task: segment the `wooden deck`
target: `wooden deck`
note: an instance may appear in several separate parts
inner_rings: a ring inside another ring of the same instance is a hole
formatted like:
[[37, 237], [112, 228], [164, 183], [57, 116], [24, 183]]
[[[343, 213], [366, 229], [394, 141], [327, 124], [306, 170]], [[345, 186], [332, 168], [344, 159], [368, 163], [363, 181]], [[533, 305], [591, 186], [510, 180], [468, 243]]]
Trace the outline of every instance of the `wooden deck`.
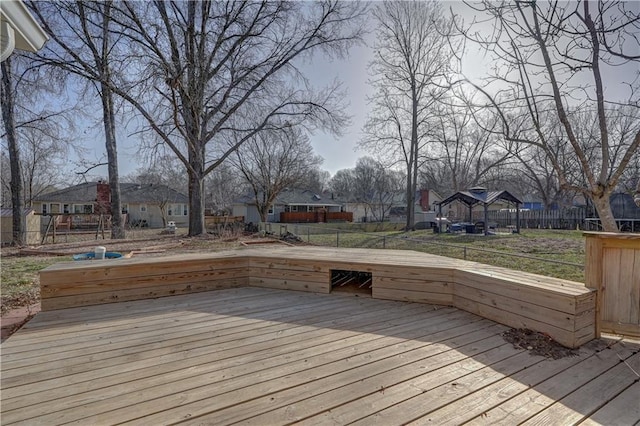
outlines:
[[568, 347], [577, 347], [597, 337], [595, 324], [596, 292], [580, 283], [445, 257], [405, 250], [341, 249], [321, 247], [272, 247], [252, 248], [201, 254], [177, 255], [158, 258], [122, 259], [114, 261], [68, 262], [53, 265], [40, 272], [41, 295], [43, 311], [144, 299], [245, 286], [323, 293], [333, 292], [332, 279], [333, 271], [352, 271], [372, 274], [371, 294], [373, 298], [452, 306], [516, 328], [527, 328], [549, 334], [552, 338]]
[[628, 342], [598, 339], [580, 347], [579, 356], [552, 360], [515, 349], [500, 336], [506, 327], [456, 308], [335, 294], [320, 294], [271, 289], [243, 287], [153, 299], [65, 309], [42, 313], [2, 344], [1, 423], [34, 425], [83, 424], [240, 424], [270, 425], [297, 422], [304, 424], [463, 424], [583, 424], [629, 425], [640, 422], [640, 383], [636, 372], [640, 371], [640, 346]]

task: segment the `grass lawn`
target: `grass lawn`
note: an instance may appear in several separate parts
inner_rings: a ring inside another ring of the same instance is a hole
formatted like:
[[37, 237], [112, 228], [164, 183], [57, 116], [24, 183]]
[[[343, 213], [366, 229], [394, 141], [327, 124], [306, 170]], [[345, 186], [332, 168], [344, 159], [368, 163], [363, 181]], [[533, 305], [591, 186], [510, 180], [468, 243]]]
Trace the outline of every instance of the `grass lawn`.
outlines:
[[50, 265], [66, 259], [62, 259], [58, 257], [28, 256], [12, 256], [2, 256], [0, 267], [0, 292], [2, 301], [1, 305], [2, 315], [8, 309], [15, 307], [36, 303], [39, 299], [39, 288], [38, 271]]
[[[464, 234], [434, 234], [430, 229], [410, 232], [354, 233], [343, 231], [320, 235], [311, 233], [308, 240], [313, 244], [346, 247], [405, 249], [415, 250], [433, 254], [469, 260], [544, 275], [584, 282], [584, 263], [585, 259], [584, 238], [581, 231], [541, 230], [522, 230], [521, 234], [504, 234], [487, 236]], [[577, 264], [582, 266], [574, 266], [541, 261], [544, 259]], [[537, 258], [533, 259], [511, 256], [514, 254]]]

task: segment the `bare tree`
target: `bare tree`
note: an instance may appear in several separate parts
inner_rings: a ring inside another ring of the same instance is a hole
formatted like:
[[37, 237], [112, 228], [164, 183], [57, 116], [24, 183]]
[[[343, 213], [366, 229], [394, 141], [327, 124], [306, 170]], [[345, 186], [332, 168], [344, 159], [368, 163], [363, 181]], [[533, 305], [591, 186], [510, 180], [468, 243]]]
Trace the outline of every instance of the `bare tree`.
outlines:
[[[123, 2], [113, 6], [118, 8], [119, 34], [127, 40], [131, 52], [128, 84], [113, 85], [112, 89], [131, 104], [146, 121], [148, 126], [186, 167], [189, 178], [189, 235], [204, 234], [204, 177], [219, 166], [245, 142], [263, 131], [304, 124], [311, 127], [321, 127], [337, 134], [347, 122], [340, 86], [336, 84], [319, 91], [312, 88], [296, 67], [296, 61], [317, 52], [332, 55], [344, 55], [350, 46], [360, 41], [365, 8], [362, 4], [331, 1], [308, 3], [279, 1], [269, 2], [194, 2]], [[230, 147], [222, 142], [230, 139], [231, 132], [236, 143]]]
[[334, 176], [330, 179], [329, 184], [329, 189], [333, 192], [340, 195], [344, 196], [348, 195], [352, 193], [355, 185], [354, 182], [354, 169], [341, 169], [336, 172]]
[[429, 151], [429, 159], [425, 161], [420, 170], [422, 179], [428, 187], [444, 193], [453, 193], [479, 185], [492, 186], [499, 183], [495, 179], [497, 170], [508, 166], [512, 159], [511, 148], [503, 144], [501, 138], [493, 131], [497, 124], [496, 120], [482, 120], [478, 122], [479, 118], [485, 115], [482, 111], [474, 111], [468, 102], [460, 103], [452, 96], [447, 101], [440, 102], [435, 109], [437, 113], [433, 119], [430, 133], [433, 141]]
[[435, 1], [419, 2], [405, 2], [385, 1], [376, 5], [374, 15], [378, 29], [374, 48], [376, 56], [371, 65], [372, 78], [371, 83], [376, 90], [372, 98], [373, 109], [365, 125], [362, 145], [375, 155], [391, 155], [394, 161], [400, 162], [406, 169], [407, 230], [413, 229], [415, 220], [413, 208], [417, 183], [421, 152], [428, 141], [429, 123], [434, 106], [450, 87], [450, 79], [454, 71], [454, 63], [449, 40], [439, 34], [448, 32], [452, 21], [442, 14], [441, 7]]
[[388, 168], [382, 163], [370, 157], [363, 157], [358, 160], [355, 168], [353, 172], [353, 186], [352, 193], [356, 200], [365, 205], [365, 216], [368, 210], [374, 221], [384, 222], [389, 213], [394, 203], [398, 201], [398, 195], [402, 192], [405, 181], [404, 175], [400, 172]]
[[63, 109], [55, 102], [49, 102], [48, 99], [58, 97], [64, 89], [64, 76], [59, 73], [48, 73], [34, 65], [30, 53], [15, 53], [2, 64], [2, 84], [0, 90], [0, 102], [2, 106], [2, 114], [3, 130], [0, 134], [1, 145], [8, 155], [3, 152], [1, 177], [3, 189], [3, 205], [13, 207], [14, 244], [20, 245], [24, 243], [24, 222], [21, 217], [25, 208], [31, 207], [31, 199], [51, 184], [56, 183], [58, 173], [62, 171], [62, 163], [55, 161], [61, 159], [68, 150], [73, 128], [68, 117], [74, 108]]
[[298, 128], [287, 128], [283, 130], [258, 133], [251, 139], [245, 142], [241, 148], [235, 151], [235, 156], [230, 160], [244, 177], [246, 182], [251, 189], [262, 221], [266, 223], [268, 211], [276, 198], [285, 188], [297, 186], [306, 179], [308, 174], [313, 172], [322, 162], [322, 158], [314, 155], [312, 146], [307, 135]]
[[[633, 2], [612, 1], [548, 2], [524, 1], [496, 4], [487, 1], [471, 7], [491, 18], [494, 31], [475, 31], [473, 27], [462, 30], [466, 37], [482, 46], [491, 54], [498, 65], [483, 85], [475, 85], [489, 100], [489, 106], [495, 108], [502, 122], [502, 132], [508, 140], [534, 145], [543, 150], [551, 162], [563, 189], [578, 191], [593, 202], [605, 231], [616, 231], [617, 227], [609, 203], [610, 194], [640, 146], [640, 124], [627, 121], [626, 130], [614, 137], [614, 120], [623, 116], [638, 116], [634, 110], [640, 109], [637, 64], [640, 60], [637, 53], [640, 16]], [[564, 143], [570, 147], [584, 181], [581, 185], [572, 180], [553, 150], [553, 143], [548, 136], [553, 122], [558, 122]], [[636, 66], [630, 81], [613, 75], [615, 68], [632, 69]], [[579, 117], [585, 113], [593, 114], [596, 132]], [[610, 95], [616, 86], [627, 90], [625, 95]], [[603, 90], [606, 82], [609, 91]]]
[[309, 171], [302, 182], [298, 185], [302, 188], [307, 189], [316, 193], [320, 193], [325, 192], [328, 188], [330, 178], [330, 174], [328, 171], [320, 169], [320, 167], [316, 167], [315, 169]]
[[113, 77], [115, 58], [118, 52], [117, 47], [118, 41], [112, 31], [112, 2], [92, 2], [77, 0], [78, 1], [28, 2], [30, 7], [40, 20], [44, 29], [50, 34], [52, 41], [39, 55], [41, 61], [45, 64], [59, 67], [85, 79], [93, 85], [100, 97], [102, 109], [102, 116], [111, 198], [110, 208], [112, 217], [111, 222], [111, 238], [125, 238], [125, 230], [121, 212], [120, 190], [118, 170], [116, 133], [116, 107], [114, 103]]
[[205, 180], [206, 202], [207, 207], [212, 210], [215, 214], [225, 214], [231, 212], [234, 200], [247, 193], [248, 188], [243, 177], [233, 165], [226, 161], [208, 174]]
[[123, 181], [135, 183], [148, 184], [161, 184], [181, 193], [186, 193], [188, 186], [188, 177], [184, 166], [171, 153], [165, 153], [157, 156], [151, 159], [148, 166], [138, 168], [135, 172], [122, 178]]
[[12, 242], [16, 245], [24, 245], [26, 228], [23, 212], [23, 204], [22, 197], [23, 185], [20, 167], [20, 159], [15, 120], [14, 83], [14, 78], [11, 65], [13, 60], [9, 57], [0, 64], [2, 76], [1, 80], [0, 102], [2, 106], [2, 116], [9, 154], [11, 182], [10, 181], [12, 213]]
[[34, 198], [48, 191], [53, 186], [64, 182], [63, 174], [66, 170], [66, 164], [67, 155], [70, 150], [65, 138], [60, 136], [60, 131], [53, 126], [46, 126], [51, 128], [51, 132], [47, 132], [47, 128], [40, 126], [36, 128], [27, 128], [23, 127], [20, 131], [21, 139], [21, 168], [24, 184], [23, 199], [25, 207], [30, 208]]

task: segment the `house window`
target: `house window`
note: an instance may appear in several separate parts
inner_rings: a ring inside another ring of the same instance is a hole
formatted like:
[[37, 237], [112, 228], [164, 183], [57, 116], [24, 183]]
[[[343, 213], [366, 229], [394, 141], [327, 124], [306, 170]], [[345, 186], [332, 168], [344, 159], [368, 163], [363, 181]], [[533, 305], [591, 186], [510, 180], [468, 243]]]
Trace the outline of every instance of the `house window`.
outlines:
[[270, 206], [268, 210], [268, 214], [270, 215], [274, 214], [274, 206]]
[[298, 212], [298, 206], [291, 206], [291, 211], [294, 212]]
[[76, 214], [92, 214], [93, 212], [93, 204], [74, 204], [73, 207], [73, 213]]
[[63, 213], [68, 214], [70, 213], [70, 205], [68, 204], [63, 204]]
[[122, 214], [127, 214], [128, 212], [129, 207], [127, 203], [123, 203], [121, 207], [122, 207]]
[[140, 212], [147, 212], [147, 208], [146, 204], [141, 204], [140, 207]]
[[188, 208], [186, 204], [168, 204], [167, 211], [168, 215], [171, 216], [187, 216], [188, 214]]
[[47, 205], [48, 204], [44, 203], [42, 205], [42, 214], [47, 214], [48, 210], [47, 209]]

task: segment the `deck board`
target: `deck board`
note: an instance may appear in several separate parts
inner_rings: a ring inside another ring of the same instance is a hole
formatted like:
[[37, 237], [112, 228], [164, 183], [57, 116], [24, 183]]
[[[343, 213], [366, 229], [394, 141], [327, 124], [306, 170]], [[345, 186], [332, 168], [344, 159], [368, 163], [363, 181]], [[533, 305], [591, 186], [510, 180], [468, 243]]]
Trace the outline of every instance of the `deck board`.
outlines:
[[247, 287], [155, 299], [44, 312], [2, 344], [1, 424], [166, 424], [180, 422], [188, 424], [285, 424], [292, 421], [307, 424], [400, 424], [409, 420], [421, 424], [473, 424], [556, 423], [558, 419], [596, 423], [640, 421], [637, 410], [618, 411], [635, 398], [639, 388], [629, 367], [640, 370], [639, 347], [627, 342], [597, 340], [579, 349], [579, 357], [550, 360], [515, 349], [499, 335], [508, 328], [455, 308], [342, 295], [306, 293]]

